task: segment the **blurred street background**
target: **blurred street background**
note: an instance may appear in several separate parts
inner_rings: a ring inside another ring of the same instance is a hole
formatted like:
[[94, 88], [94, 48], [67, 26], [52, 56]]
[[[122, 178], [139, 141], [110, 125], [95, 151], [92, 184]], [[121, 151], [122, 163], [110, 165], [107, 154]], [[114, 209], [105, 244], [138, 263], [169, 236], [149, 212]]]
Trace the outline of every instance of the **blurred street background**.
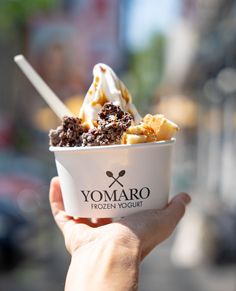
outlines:
[[92, 80], [92, 67], [99, 62], [103, 62], [111, 66], [128, 87], [133, 97], [134, 102], [141, 113], [161, 113], [178, 124], [182, 130], [178, 133], [175, 153], [171, 195], [181, 191], [189, 192], [193, 200], [184, 219], [173, 236], [159, 247], [143, 262], [140, 277], [140, 291], [236, 291], [236, 0], [167, 0], [163, 1], [147, 0], [0, 0], [0, 291], [63, 290], [66, 273], [70, 259], [65, 249], [63, 239], [52, 219], [48, 201], [49, 181], [56, 173], [53, 154], [48, 151], [48, 129], [57, 127], [60, 122], [13, 62], [13, 56], [23, 53], [43, 78], [74, 114], [78, 114], [84, 96]]

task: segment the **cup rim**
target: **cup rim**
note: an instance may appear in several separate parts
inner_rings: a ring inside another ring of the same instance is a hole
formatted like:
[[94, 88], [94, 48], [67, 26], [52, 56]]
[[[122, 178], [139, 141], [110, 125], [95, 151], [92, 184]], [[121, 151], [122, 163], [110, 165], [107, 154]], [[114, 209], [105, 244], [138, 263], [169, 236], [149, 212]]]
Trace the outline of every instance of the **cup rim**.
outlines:
[[63, 147], [51, 146], [49, 147], [49, 151], [54, 152], [62, 152], [85, 151], [104, 150], [112, 149], [110, 150], [121, 149], [140, 148], [154, 147], [158, 146], [169, 146], [175, 143], [176, 141], [176, 139], [174, 138], [169, 139], [171, 140], [167, 140], [152, 142], [143, 143], [135, 144], [119, 144], [111, 145], [97, 146], [77, 147]]

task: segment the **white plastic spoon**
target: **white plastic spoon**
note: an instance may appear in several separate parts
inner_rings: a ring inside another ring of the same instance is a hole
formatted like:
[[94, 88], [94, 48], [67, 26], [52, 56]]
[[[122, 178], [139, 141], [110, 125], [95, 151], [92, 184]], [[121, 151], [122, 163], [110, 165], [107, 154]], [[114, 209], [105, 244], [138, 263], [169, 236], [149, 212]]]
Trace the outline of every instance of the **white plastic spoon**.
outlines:
[[18, 55], [14, 57], [14, 60], [19, 67], [29, 80], [41, 96], [47, 103], [52, 110], [54, 111], [57, 116], [61, 119], [65, 116], [71, 116], [73, 115], [70, 111], [64, 104], [48, 86], [33, 68], [25, 58], [23, 55]]

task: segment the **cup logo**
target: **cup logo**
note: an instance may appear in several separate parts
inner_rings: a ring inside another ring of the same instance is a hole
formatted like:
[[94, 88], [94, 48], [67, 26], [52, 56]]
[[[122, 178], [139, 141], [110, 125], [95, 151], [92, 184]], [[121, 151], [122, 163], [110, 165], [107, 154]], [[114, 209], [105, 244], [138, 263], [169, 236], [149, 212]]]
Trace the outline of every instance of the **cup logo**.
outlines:
[[124, 171], [126, 170], [121, 170], [118, 175], [116, 179], [111, 171], [106, 171], [106, 175], [114, 180], [112, 182], [109, 186], [110, 189], [114, 183], [116, 183], [120, 185], [121, 187], [125, 187], [123, 185], [119, 180], [120, 177], [124, 176], [126, 172]]
[[80, 190], [85, 203], [89, 203], [91, 209], [95, 210], [105, 210], [131, 208], [142, 208], [144, 202], [150, 197], [151, 192], [150, 188], [146, 186], [136, 187], [135, 186], [131, 187], [124, 186], [121, 181], [123, 176], [125, 176], [126, 172], [125, 170], [120, 170], [117, 174], [110, 171], [106, 171], [105, 174], [109, 178], [110, 184], [108, 189], [101, 188], [89, 189], [82, 189]]

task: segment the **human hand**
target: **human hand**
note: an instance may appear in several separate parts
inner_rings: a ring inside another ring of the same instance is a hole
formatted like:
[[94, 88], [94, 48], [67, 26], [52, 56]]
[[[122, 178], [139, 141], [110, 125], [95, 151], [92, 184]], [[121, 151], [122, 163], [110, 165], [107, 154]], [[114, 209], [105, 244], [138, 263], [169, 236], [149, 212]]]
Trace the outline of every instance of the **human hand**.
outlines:
[[65, 213], [62, 198], [59, 180], [57, 177], [52, 179], [50, 189], [50, 202], [53, 215], [56, 222], [63, 234], [65, 241], [66, 248], [72, 256], [72, 261], [67, 275], [66, 290], [70, 291], [78, 289], [81, 290], [134, 290], [137, 288], [139, 264], [148, 253], [156, 246], [169, 237], [184, 214], [186, 206], [191, 200], [188, 194], [184, 193], [179, 194], [171, 200], [169, 204], [162, 210], [148, 210], [122, 218], [114, 222], [110, 218], [98, 219], [94, 222], [87, 218], [82, 218], [74, 219]]

